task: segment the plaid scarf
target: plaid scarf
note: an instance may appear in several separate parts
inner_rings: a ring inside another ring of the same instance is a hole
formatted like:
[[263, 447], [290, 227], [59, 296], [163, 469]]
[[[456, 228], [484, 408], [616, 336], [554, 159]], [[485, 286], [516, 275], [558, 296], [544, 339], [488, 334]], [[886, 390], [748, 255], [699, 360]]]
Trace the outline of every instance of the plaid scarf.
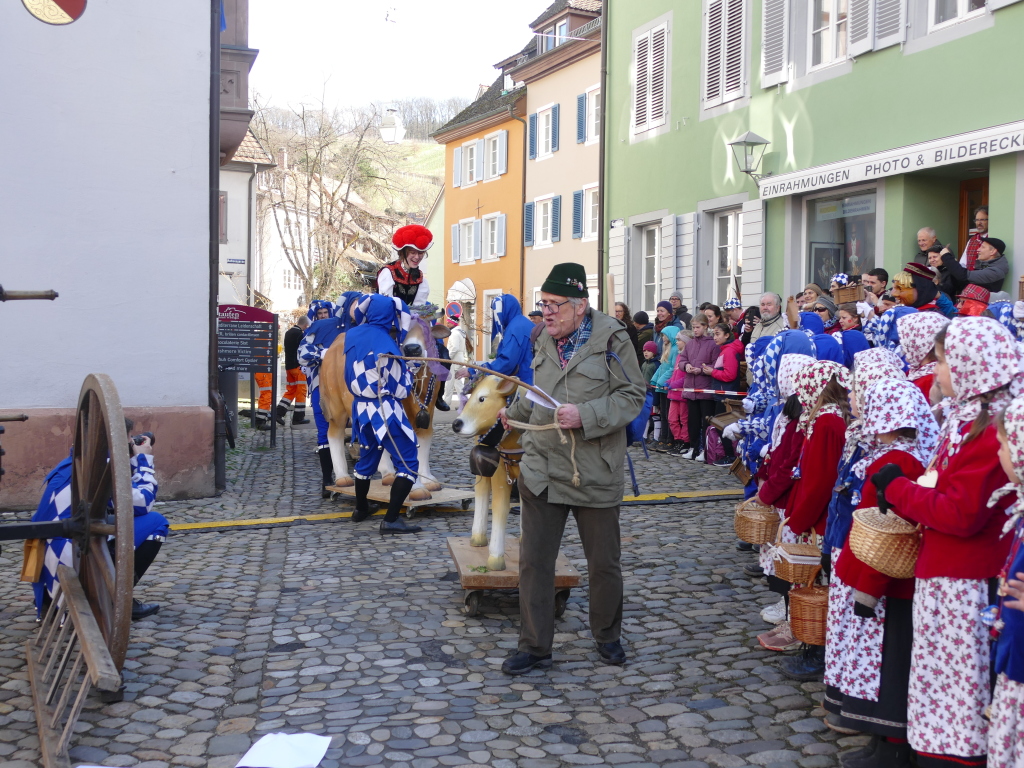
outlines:
[[592, 332], [592, 322], [589, 315], [585, 315], [583, 320], [579, 328], [571, 334], [563, 338], [556, 341], [556, 344], [560, 365], [564, 369], [577, 351], [581, 347], [589, 340]]
[[966, 268], [969, 272], [975, 269], [978, 253], [982, 239], [985, 235], [979, 234], [975, 234], [968, 239], [966, 251]]

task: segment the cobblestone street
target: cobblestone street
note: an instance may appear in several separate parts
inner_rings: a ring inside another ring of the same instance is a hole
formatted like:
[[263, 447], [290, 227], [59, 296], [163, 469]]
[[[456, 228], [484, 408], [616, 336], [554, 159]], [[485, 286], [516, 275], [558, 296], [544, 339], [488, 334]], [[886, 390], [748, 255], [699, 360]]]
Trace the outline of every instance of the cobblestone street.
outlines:
[[[714, 502], [624, 506], [621, 517], [626, 598], [623, 642], [629, 658], [624, 668], [601, 665], [587, 627], [587, 590], [575, 590], [556, 629], [553, 669], [511, 679], [500, 672], [500, 663], [517, 644], [518, 605], [515, 593], [485, 594], [478, 617], [468, 619], [444, 538], [469, 533], [471, 512], [422, 512], [422, 535], [384, 539], [377, 534], [378, 517], [356, 525], [346, 518], [174, 533], [136, 592], [140, 600], [162, 604], [159, 614], [134, 625], [124, 675], [127, 691], [124, 702], [104, 706], [94, 697], [85, 705], [73, 743], [72, 762], [148, 768], [171, 766], [232, 768], [251, 743], [265, 733], [307, 731], [335, 737], [322, 766], [550, 768], [583, 765], [739, 768], [745, 765], [826, 768], [837, 764], [838, 753], [867, 740], [827, 731], [819, 705], [824, 685], [788, 682], [775, 666], [778, 655], [760, 649], [755, 636], [768, 628], [757, 613], [778, 599], [741, 570], [754, 556], [736, 551], [732, 525], [733, 499]], [[173, 523], [237, 521], [350, 511], [349, 502], [320, 500], [314, 430], [284, 428], [272, 450], [267, 434], [244, 429], [237, 449], [229, 453], [229, 489], [221, 498], [163, 503], [156, 508]], [[0, 562], [0, 768], [31, 768], [39, 763], [36, 727], [23, 660], [23, 644], [35, 627], [30, 587], [17, 582], [22, 548], [7, 544]], [[633, 448], [642, 493], [739, 489], [727, 471], [653, 453], [649, 462]], [[439, 414], [433, 465], [451, 482], [468, 483], [468, 441], [451, 433], [452, 414]], [[586, 565], [575, 526], [569, 522], [563, 551], [586, 578]], [[518, 517], [511, 517], [509, 535], [518, 535]]]

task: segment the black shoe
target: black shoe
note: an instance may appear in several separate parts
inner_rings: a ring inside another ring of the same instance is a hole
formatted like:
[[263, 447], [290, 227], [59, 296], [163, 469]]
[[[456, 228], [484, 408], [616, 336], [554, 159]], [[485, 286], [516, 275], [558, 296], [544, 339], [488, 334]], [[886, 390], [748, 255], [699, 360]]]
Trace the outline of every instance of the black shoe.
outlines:
[[257, 430], [262, 431], [271, 431], [271, 426], [268, 419], [263, 421], [257, 421]]
[[516, 676], [524, 674], [535, 668], [547, 669], [551, 667], [552, 663], [551, 653], [544, 656], [538, 656], [525, 652], [519, 651], [508, 658], [502, 663], [501, 670], [504, 674]]
[[238, 411], [238, 416], [241, 417], [251, 418], [252, 414], [252, 409], [242, 409]]
[[451, 410], [450, 406], [443, 398], [439, 397], [435, 403], [435, 407], [438, 411], [447, 412]]
[[846, 757], [841, 761], [844, 768], [905, 768], [910, 765], [911, 748], [908, 743], [894, 743], [882, 738], [878, 742], [873, 753], [859, 757]]
[[608, 664], [615, 665], [623, 665], [626, 659], [626, 655], [619, 641], [605, 643], [599, 643], [596, 645], [600, 658]]
[[285, 424], [285, 418], [288, 412], [288, 407], [278, 404], [275, 410], [275, 419], [279, 425], [284, 426]]
[[783, 658], [779, 666], [781, 673], [788, 678], [799, 681], [821, 681], [825, 669], [824, 652], [824, 646], [808, 646], [800, 655]]
[[754, 545], [747, 542], [741, 541], [736, 544], [736, 550], [743, 552], [754, 552]]
[[155, 603], [151, 604], [146, 604], [142, 603], [137, 599], [133, 598], [132, 605], [132, 621], [137, 621], [157, 613], [160, 609], [160, 605]]
[[382, 520], [380, 524], [379, 531], [382, 536], [386, 534], [411, 534], [421, 532], [421, 526], [409, 525], [400, 516], [397, 520], [390, 522]]
[[868, 744], [860, 748], [841, 755], [840, 760], [841, 764], [845, 767], [848, 761], [855, 761], [872, 756], [875, 752], [881, 739], [876, 735], [872, 735]]
[[765, 574], [764, 569], [755, 563], [744, 566], [743, 571], [748, 577], [754, 578], [763, 577]]
[[370, 512], [367, 497], [369, 489], [371, 484], [371, 480], [365, 479], [355, 478], [356, 508], [352, 515], [351, 522], [356, 523], [361, 522], [370, 516]]
[[302, 419], [293, 418], [292, 423], [293, 426], [306, 424], [311, 423], [309, 419], [302, 418]]

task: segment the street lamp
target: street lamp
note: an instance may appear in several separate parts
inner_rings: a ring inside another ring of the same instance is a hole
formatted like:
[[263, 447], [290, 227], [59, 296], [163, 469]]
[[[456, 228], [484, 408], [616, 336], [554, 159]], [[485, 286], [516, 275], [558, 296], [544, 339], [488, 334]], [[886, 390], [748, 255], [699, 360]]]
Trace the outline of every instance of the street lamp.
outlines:
[[760, 166], [762, 158], [769, 141], [752, 132], [749, 131], [728, 144], [732, 149], [737, 165], [742, 173], [747, 174], [754, 180], [755, 184], [759, 184], [760, 180], [772, 174], [770, 173], [761, 174], [756, 171]]
[[406, 132], [401, 120], [395, 107], [387, 107], [384, 115], [381, 120], [380, 131], [381, 138], [385, 144], [400, 144], [404, 138]]

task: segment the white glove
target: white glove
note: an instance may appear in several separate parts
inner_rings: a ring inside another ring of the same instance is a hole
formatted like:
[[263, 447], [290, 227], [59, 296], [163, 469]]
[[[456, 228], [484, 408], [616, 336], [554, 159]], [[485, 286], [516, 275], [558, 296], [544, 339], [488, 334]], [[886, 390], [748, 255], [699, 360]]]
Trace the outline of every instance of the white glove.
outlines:
[[742, 405], [745, 413], [752, 413], [754, 409], [754, 401], [749, 398], [744, 398], [742, 401]]
[[1013, 316], [1016, 320], [1024, 319], [1024, 301], [1015, 301], [1013, 309]]
[[760, 455], [761, 458], [763, 458], [768, 454], [770, 446], [766, 444], [761, 450]]
[[722, 437], [729, 440], [734, 441], [740, 436], [740, 427], [738, 423], [734, 423], [729, 425], [723, 430]]
[[856, 309], [859, 316], [863, 319], [869, 319], [874, 313], [874, 308], [866, 302], [857, 302]]

